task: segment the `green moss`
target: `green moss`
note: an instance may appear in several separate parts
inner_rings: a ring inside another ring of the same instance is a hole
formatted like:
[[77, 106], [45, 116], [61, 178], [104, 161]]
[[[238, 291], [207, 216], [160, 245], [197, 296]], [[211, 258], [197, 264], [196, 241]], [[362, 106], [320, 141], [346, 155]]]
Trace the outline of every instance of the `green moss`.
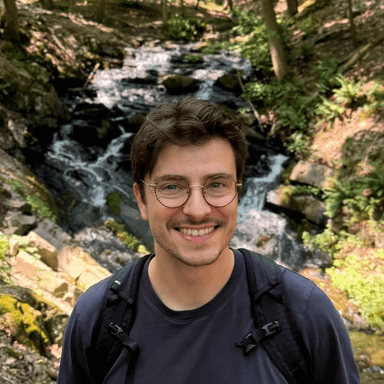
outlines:
[[111, 212], [117, 215], [121, 214], [120, 213], [120, 210], [121, 198], [118, 193], [112, 192], [114, 193], [110, 193], [107, 198], [107, 203], [109, 208]]
[[14, 323], [17, 328], [14, 336], [17, 341], [32, 348], [39, 353], [42, 353], [45, 345], [49, 344], [49, 338], [42, 324], [42, 317], [41, 313], [25, 303], [21, 303], [16, 299], [9, 295], [2, 295], [0, 298], [0, 315], [10, 314]]

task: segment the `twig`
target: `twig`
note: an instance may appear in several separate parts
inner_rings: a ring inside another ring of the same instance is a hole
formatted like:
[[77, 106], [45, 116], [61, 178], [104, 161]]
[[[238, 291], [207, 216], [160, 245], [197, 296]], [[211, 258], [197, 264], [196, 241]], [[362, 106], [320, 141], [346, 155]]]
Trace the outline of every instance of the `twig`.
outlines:
[[97, 63], [92, 71], [88, 77], [83, 87], [86, 87], [90, 81], [91, 81], [95, 74], [97, 70], [100, 66], [100, 63]]
[[[264, 130], [261, 121], [260, 117], [252, 102], [250, 101], [248, 101], [249, 104], [257, 120], [259, 125], [262, 132], [264, 132]], [[243, 83], [241, 79], [240, 71], [238, 69], [237, 74], [238, 78], [240, 86], [241, 86], [243, 92], [245, 92], [245, 89]]]

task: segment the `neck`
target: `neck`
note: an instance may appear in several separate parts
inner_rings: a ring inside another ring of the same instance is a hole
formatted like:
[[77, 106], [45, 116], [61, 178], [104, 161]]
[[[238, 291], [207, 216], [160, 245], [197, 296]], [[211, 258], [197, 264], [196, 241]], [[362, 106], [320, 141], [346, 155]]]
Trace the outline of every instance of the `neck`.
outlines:
[[204, 266], [194, 267], [189, 266], [172, 257], [161, 257], [161, 255], [156, 255], [151, 261], [149, 267], [149, 277], [152, 285], [156, 293], [166, 306], [174, 310], [190, 310], [195, 309], [211, 301], [222, 289], [230, 277], [234, 266], [234, 254], [228, 247], [222, 252], [217, 260], [213, 264]]

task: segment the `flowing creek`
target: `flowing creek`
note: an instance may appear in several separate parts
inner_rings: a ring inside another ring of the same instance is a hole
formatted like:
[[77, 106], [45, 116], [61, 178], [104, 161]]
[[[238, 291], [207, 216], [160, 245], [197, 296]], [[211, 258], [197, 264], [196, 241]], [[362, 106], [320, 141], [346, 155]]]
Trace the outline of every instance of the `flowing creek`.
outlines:
[[[174, 44], [165, 46], [142, 47], [137, 49], [128, 48], [123, 67], [97, 71], [91, 83], [79, 92], [69, 93], [64, 100], [72, 113], [72, 120], [61, 127], [54, 135], [53, 141], [41, 156], [30, 156], [28, 160], [33, 170], [57, 196], [62, 213], [61, 225], [82, 243], [100, 263], [111, 270], [115, 270], [129, 258], [125, 251], [113, 244], [106, 231], [91, 228], [100, 227], [106, 219], [115, 219], [121, 222], [153, 252], [153, 240], [147, 224], [141, 220], [132, 192], [133, 183], [130, 170], [129, 150], [131, 142], [145, 115], [158, 104], [172, 102], [177, 96], [165, 88], [163, 81], [164, 76], [176, 74], [194, 79], [193, 84], [182, 91], [182, 96], [190, 95], [207, 100], [233, 110], [237, 110], [248, 106], [241, 96], [241, 89], [228, 90], [221, 85], [219, 80], [222, 76], [242, 71], [242, 81], [246, 82], [253, 73], [249, 61], [229, 52], [203, 56], [199, 62], [189, 62], [185, 57], [195, 54], [194, 44], [181, 45]], [[231, 246], [236, 247], [243, 246], [262, 253], [272, 252], [275, 259], [295, 269], [308, 265], [322, 265], [321, 258], [296, 242], [295, 237], [286, 220], [274, 213], [263, 210], [267, 192], [278, 185], [288, 157], [276, 150], [271, 143], [249, 137], [251, 157], [246, 170], [244, 194], [239, 204], [238, 217], [239, 224]], [[121, 200], [119, 213], [113, 213], [108, 206], [108, 200], [112, 193], [118, 195]], [[260, 236], [274, 239], [267, 249], [261, 249], [257, 241]], [[114, 261], [107, 262], [102, 258], [105, 248], [115, 251]]]

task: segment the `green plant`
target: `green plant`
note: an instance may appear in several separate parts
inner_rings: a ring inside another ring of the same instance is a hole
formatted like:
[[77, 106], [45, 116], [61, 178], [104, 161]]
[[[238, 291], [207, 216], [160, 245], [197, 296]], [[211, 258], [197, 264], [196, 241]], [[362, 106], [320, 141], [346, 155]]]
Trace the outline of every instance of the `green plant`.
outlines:
[[121, 198], [118, 193], [112, 192], [107, 197], [107, 202], [108, 206], [112, 213], [118, 215], [120, 214], [120, 210]]
[[11, 268], [8, 262], [7, 261], [7, 254], [9, 241], [8, 240], [5, 236], [0, 234], [0, 284], [5, 284], [10, 283], [10, 272]]
[[12, 179], [1, 177], [0, 176], [0, 180], [11, 186], [12, 189], [21, 196], [25, 196], [24, 195], [23, 183], [18, 179]]
[[321, 115], [325, 115], [325, 116], [327, 120], [333, 122], [338, 117], [341, 121], [346, 110], [346, 107], [343, 106], [330, 100], [323, 97], [321, 97], [322, 101], [322, 102], [318, 107], [316, 111], [316, 114]]
[[304, 61], [309, 61], [312, 59], [314, 52], [314, 47], [304, 43], [305, 44], [300, 45], [298, 52], [299, 58]]
[[192, 40], [196, 40], [202, 36], [206, 30], [206, 24], [199, 19], [195, 18], [185, 18], [179, 14], [175, 12], [171, 17], [168, 22], [166, 28], [166, 33], [168, 38], [173, 39]]
[[307, 37], [309, 37], [313, 36], [317, 34], [318, 24], [316, 20], [311, 16], [310, 16], [303, 20], [298, 22], [298, 29], [306, 34]]
[[327, 58], [312, 68], [312, 73], [318, 73], [319, 77], [317, 83], [320, 92], [327, 93], [333, 89], [338, 86], [338, 82], [336, 80], [336, 75], [342, 72], [342, 68], [340, 68], [338, 62], [333, 59]]
[[[327, 269], [326, 272], [331, 278], [333, 283], [339, 288], [346, 291], [352, 300], [356, 302], [362, 309], [362, 315], [367, 321], [368, 325], [373, 327], [384, 328], [384, 308], [383, 304], [384, 292], [384, 279], [381, 278], [384, 271], [384, 267], [383, 263], [378, 263], [373, 256], [365, 259], [360, 258], [356, 255], [352, 254], [343, 259], [335, 259], [333, 267]], [[378, 253], [376, 257], [378, 261], [384, 256], [383, 255]]]
[[195, 63], [199, 62], [203, 62], [204, 59], [203, 59], [202, 55], [186, 55], [184, 58], [185, 61], [188, 62]]
[[135, 251], [137, 251], [141, 253], [149, 253], [143, 245], [139, 243], [138, 239], [133, 235], [128, 233], [125, 229], [124, 225], [118, 223], [114, 220], [109, 220], [104, 223], [128, 248], [129, 248]]
[[51, 210], [48, 206], [38, 195], [34, 194], [27, 196], [26, 201], [30, 206], [33, 213], [35, 213], [38, 217], [45, 218], [49, 218], [52, 222], [56, 222], [56, 216]]
[[361, 83], [353, 81], [348, 81], [343, 75], [339, 74], [334, 77], [341, 87], [333, 90], [335, 97], [336, 101], [341, 104], [342, 103], [348, 106], [352, 107], [356, 105], [360, 96], [361, 90]]
[[[241, 53], [242, 56], [250, 59], [252, 66], [261, 70], [267, 75], [270, 75], [273, 71], [272, 63], [269, 48], [268, 32], [263, 18], [254, 12], [250, 12], [243, 10], [235, 9], [233, 13], [238, 19], [238, 24], [231, 30], [239, 36], [247, 36], [238, 42], [233, 44], [232, 49]], [[287, 48], [289, 44], [289, 40], [288, 25], [286, 20], [280, 18], [277, 20], [279, 28], [279, 36], [283, 44], [283, 48]], [[286, 54], [288, 55], [290, 51], [289, 49], [285, 49]], [[290, 57], [286, 56], [289, 62]]]

